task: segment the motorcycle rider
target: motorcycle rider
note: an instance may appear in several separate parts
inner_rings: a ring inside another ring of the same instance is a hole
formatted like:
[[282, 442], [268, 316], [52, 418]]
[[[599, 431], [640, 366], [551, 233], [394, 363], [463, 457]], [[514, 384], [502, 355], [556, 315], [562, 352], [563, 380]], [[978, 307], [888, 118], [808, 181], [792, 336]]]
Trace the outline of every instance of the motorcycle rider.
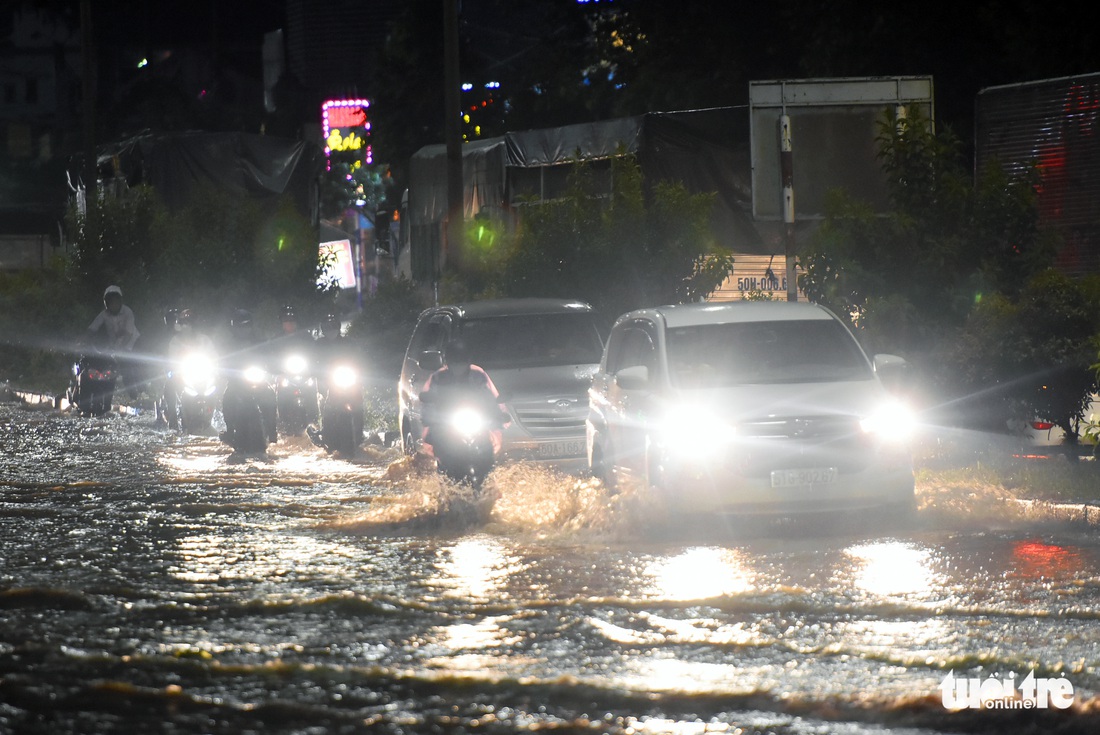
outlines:
[[274, 341], [278, 347], [278, 351], [285, 355], [298, 348], [309, 357], [313, 350], [314, 339], [308, 330], [300, 329], [295, 306], [288, 304], [282, 308], [281, 315], [282, 334]]
[[[136, 328], [134, 312], [123, 303], [122, 291], [118, 285], [109, 285], [104, 292], [103, 297], [104, 309], [98, 313], [86, 330], [88, 341], [93, 344], [100, 344], [110, 353], [131, 353], [141, 333]], [[136, 398], [139, 382], [138, 370], [134, 361], [118, 359], [119, 366], [124, 382], [132, 398]]]
[[[319, 371], [315, 341], [309, 330], [300, 329], [295, 306], [286, 303], [281, 312], [282, 333], [266, 346], [271, 357], [273, 370], [278, 374], [277, 393], [277, 411], [280, 428], [297, 434], [316, 418], [317, 388], [309, 379], [315, 379]], [[303, 358], [305, 367], [304, 372], [289, 360], [293, 357]]]
[[140, 335], [135, 324], [135, 317], [133, 311], [123, 303], [122, 291], [118, 285], [109, 285], [103, 295], [104, 309], [96, 316], [87, 329], [89, 338], [94, 339], [102, 332], [105, 339], [107, 349], [114, 351], [131, 352]]
[[[319, 424], [307, 428], [307, 434], [314, 443], [331, 451], [338, 451], [339, 447], [331, 439], [326, 432], [325, 425], [342, 406], [351, 411], [352, 415], [350, 428], [353, 446], [357, 446], [362, 435], [364, 416], [362, 398], [364, 367], [356, 342], [343, 336], [341, 321], [336, 311], [328, 311], [319, 323], [320, 334], [315, 343], [316, 371]], [[350, 367], [356, 377], [352, 384], [340, 386], [331, 383], [333, 370], [342, 367]]]
[[181, 361], [187, 354], [195, 352], [204, 352], [212, 357], [216, 354], [214, 344], [210, 337], [195, 328], [196, 318], [192, 309], [186, 308], [181, 310], [173, 309], [166, 313], [165, 320], [173, 330], [173, 334], [169, 342], [167, 350], [170, 368], [169, 376], [165, 383], [164, 394], [162, 401], [163, 413], [161, 417], [170, 429], [180, 429], [177, 406], [183, 386], [178, 370]]
[[327, 352], [329, 347], [337, 347], [341, 344], [342, 338], [342, 332], [341, 321], [338, 315], [333, 311], [328, 311], [323, 317], [319, 325], [319, 335], [315, 342], [318, 348], [318, 353], [322, 356]]
[[471, 402], [481, 407], [488, 417], [500, 418], [489, 432], [494, 455], [498, 454], [502, 445], [502, 428], [510, 423], [505, 404], [500, 401], [499, 393], [486, 371], [479, 366], [472, 364], [470, 352], [465, 342], [459, 338], [446, 343], [444, 351], [444, 364], [429, 377], [420, 395], [424, 413], [423, 445], [426, 453], [434, 455], [433, 440], [436, 432], [435, 425], [459, 403]]
[[318, 371], [319, 381], [324, 374], [326, 367], [339, 360], [347, 360], [353, 362], [359, 370], [363, 368], [361, 357], [356, 350], [354, 341], [347, 338], [343, 335], [340, 317], [334, 312], [329, 311], [322, 319], [319, 325], [320, 334], [315, 341], [315, 352], [318, 363], [322, 367]]
[[[223, 366], [232, 373], [243, 371], [252, 364], [260, 364], [269, 371], [270, 367], [264, 343], [254, 329], [252, 313], [245, 309], [236, 309], [232, 314], [230, 320], [230, 342], [224, 352]], [[276, 400], [274, 390], [269, 389], [260, 392], [259, 405], [264, 432], [268, 443], [277, 442], [276, 417]], [[237, 409], [234, 401], [226, 401], [223, 392], [222, 411], [228, 430], [220, 436], [222, 440], [232, 445], [230, 434], [240, 424], [239, 417], [234, 413]], [[231, 379], [226, 389], [226, 394], [231, 390], [233, 382]]]

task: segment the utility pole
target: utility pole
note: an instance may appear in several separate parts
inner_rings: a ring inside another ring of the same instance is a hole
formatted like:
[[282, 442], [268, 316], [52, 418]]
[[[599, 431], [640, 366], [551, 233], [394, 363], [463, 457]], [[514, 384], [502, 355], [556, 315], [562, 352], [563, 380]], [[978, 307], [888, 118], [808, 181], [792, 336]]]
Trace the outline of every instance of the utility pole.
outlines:
[[[444, 13], [444, 65], [445, 69], [444, 116], [444, 130], [446, 145], [447, 175], [447, 211], [443, 247], [444, 261], [453, 267], [460, 268], [462, 264], [462, 239], [464, 228], [464, 207], [461, 139], [459, 55], [458, 30], [458, 0], [442, 0]], [[438, 272], [433, 275], [438, 279]]]
[[793, 149], [790, 117], [784, 109], [779, 119], [780, 137], [780, 160], [782, 191], [782, 204], [785, 227], [785, 275], [788, 301], [798, 301], [797, 289], [795, 225], [793, 178]]
[[81, 0], [80, 7], [82, 64], [81, 75], [82, 86], [83, 140], [84, 158], [82, 172], [85, 200], [85, 206], [90, 210], [95, 204], [98, 197], [95, 128], [95, 55], [93, 43], [91, 0]]

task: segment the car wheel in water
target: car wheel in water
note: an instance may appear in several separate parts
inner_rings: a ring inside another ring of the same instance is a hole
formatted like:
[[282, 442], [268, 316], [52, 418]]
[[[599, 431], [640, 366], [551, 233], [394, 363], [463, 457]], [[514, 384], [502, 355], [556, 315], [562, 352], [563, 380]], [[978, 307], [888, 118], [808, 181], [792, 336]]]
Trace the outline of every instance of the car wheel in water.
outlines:
[[616, 493], [618, 490], [614, 471], [608, 459], [609, 454], [600, 443], [595, 443], [593, 446], [592, 464], [591, 469], [593, 476], [600, 480], [608, 492], [612, 494]]
[[666, 490], [667, 484], [664, 468], [658, 457], [650, 453], [647, 453], [646, 460], [646, 490], [652, 494], [661, 494]]

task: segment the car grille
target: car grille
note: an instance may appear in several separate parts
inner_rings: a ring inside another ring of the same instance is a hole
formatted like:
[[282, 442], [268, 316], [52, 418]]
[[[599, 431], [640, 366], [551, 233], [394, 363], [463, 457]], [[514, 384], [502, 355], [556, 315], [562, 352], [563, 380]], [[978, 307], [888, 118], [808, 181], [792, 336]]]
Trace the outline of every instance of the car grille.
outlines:
[[738, 472], [750, 477], [769, 477], [772, 470], [826, 467], [836, 467], [843, 474], [858, 472], [866, 468], [874, 450], [861, 430], [857, 417], [835, 416], [811, 417], [765, 420], [742, 423], [738, 428], [740, 451], [734, 452], [730, 458]]
[[566, 435], [583, 433], [588, 411], [588, 404], [586, 399], [571, 397], [562, 397], [533, 402], [529, 402], [512, 406], [515, 415], [522, 427], [535, 435]]

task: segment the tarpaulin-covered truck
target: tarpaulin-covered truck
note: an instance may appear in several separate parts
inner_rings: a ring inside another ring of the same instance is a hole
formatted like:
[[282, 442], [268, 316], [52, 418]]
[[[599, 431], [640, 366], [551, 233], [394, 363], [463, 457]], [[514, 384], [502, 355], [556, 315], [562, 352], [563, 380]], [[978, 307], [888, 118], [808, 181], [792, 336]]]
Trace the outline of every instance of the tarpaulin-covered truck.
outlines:
[[[230, 192], [262, 199], [290, 196], [296, 208], [314, 224], [318, 224], [318, 177], [325, 165], [320, 147], [312, 143], [276, 137], [236, 132], [219, 133], [190, 131], [167, 133], [146, 133], [100, 147], [96, 154], [101, 188], [121, 189], [143, 183], [151, 185], [171, 209], [185, 204], [199, 186], [213, 185]], [[72, 179], [78, 179], [79, 171], [73, 170]]]
[[1100, 73], [987, 88], [980, 91], [976, 101], [976, 165], [979, 173], [985, 168], [999, 163], [1011, 174], [1026, 175], [1033, 166], [1038, 176], [1037, 194], [1041, 222], [1061, 233], [1063, 244], [1055, 260], [1058, 268], [1071, 276], [1100, 272]]
[[[581, 160], [595, 171], [606, 171], [608, 191], [612, 188], [610, 159], [625, 153], [635, 155], [648, 182], [669, 180], [682, 182], [690, 191], [716, 193], [711, 225], [718, 243], [737, 253], [769, 254], [769, 247], [753, 220], [751, 212], [751, 165], [749, 161], [749, 116], [747, 107], [728, 107], [693, 111], [649, 113], [635, 117], [512, 133], [463, 145], [464, 218], [485, 216], [505, 222], [523, 202], [549, 200], [564, 192], [572, 165]], [[446, 146], [441, 144], [421, 148], [410, 160], [409, 181], [402, 219], [402, 248], [398, 261], [400, 272], [419, 281], [432, 281], [448, 258], [444, 225], [447, 203]]]

